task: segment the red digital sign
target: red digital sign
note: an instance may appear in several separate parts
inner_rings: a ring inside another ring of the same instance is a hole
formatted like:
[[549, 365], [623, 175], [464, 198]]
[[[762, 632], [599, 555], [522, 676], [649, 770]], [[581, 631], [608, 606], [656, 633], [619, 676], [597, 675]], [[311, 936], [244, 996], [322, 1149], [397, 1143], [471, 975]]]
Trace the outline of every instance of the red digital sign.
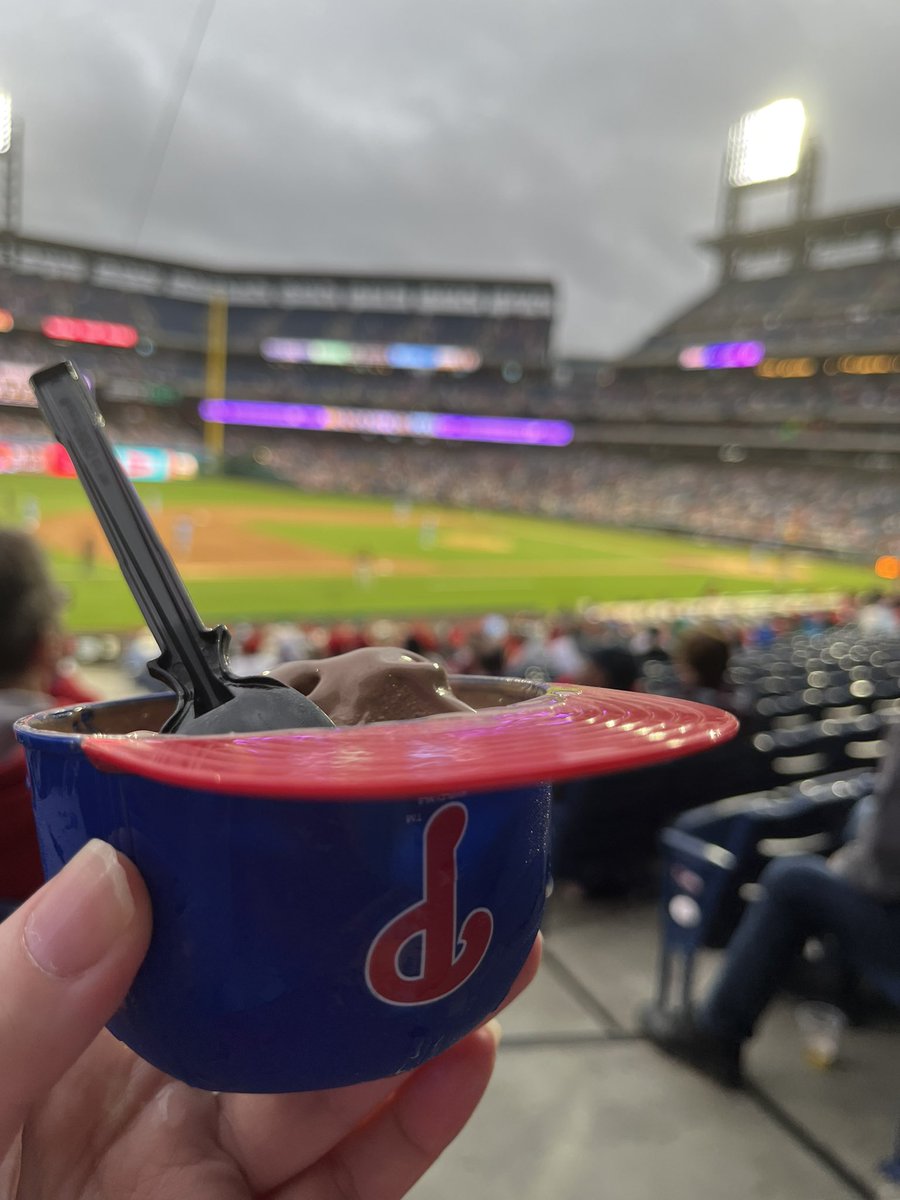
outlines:
[[41, 329], [45, 336], [53, 340], [86, 343], [117, 348], [133, 348], [139, 340], [138, 330], [131, 325], [53, 315], [42, 318]]

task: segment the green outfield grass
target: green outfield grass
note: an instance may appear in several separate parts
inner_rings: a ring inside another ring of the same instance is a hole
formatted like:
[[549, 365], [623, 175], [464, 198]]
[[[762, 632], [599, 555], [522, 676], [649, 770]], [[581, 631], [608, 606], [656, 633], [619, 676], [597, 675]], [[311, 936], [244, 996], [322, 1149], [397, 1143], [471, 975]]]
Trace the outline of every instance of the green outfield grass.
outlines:
[[[178, 560], [200, 612], [206, 621], [308, 617], [321, 618], [559, 609], [586, 602], [691, 598], [709, 594], [859, 591], [875, 583], [871, 569], [793, 553], [775, 555], [684, 538], [500, 514], [417, 507], [405, 512], [383, 499], [304, 495], [278, 486], [223, 479], [191, 481], [138, 488], [163, 528], [180, 514], [191, 514], [196, 526], [195, 546]], [[0, 483], [0, 517], [7, 523], [19, 523], [31, 497], [41, 507], [38, 535], [50, 551], [56, 574], [69, 593], [68, 624], [75, 631], [122, 630], [140, 625], [139, 615], [114, 563], [99, 555], [89, 570], [83, 549], [90, 534], [88, 505], [77, 481], [9, 476]]]

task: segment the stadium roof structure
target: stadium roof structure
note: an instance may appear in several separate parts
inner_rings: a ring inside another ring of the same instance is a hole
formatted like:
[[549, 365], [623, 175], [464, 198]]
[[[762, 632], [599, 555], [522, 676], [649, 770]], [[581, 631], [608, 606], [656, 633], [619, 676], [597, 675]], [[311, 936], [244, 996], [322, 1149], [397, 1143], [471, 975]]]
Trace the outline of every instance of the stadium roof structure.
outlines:
[[139, 256], [120, 251], [6, 234], [0, 235], [0, 265], [23, 274], [204, 303], [224, 296], [232, 304], [248, 306], [384, 312], [407, 312], [552, 320], [556, 287], [552, 280], [519, 278], [477, 278], [461, 275], [425, 275], [366, 272], [301, 271], [222, 267]]
[[[896, 346], [896, 324], [900, 318], [892, 288], [889, 301], [882, 287], [871, 290], [872, 272], [887, 267], [900, 274], [900, 202], [876, 207], [848, 210], [750, 229], [725, 228], [721, 233], [700, 240], [697, 244], [720, 255], [721, 273], [716, 287], [688, 303], [665, 322], [639, 348], [619, 361], [620, 369], [678, 365], [680, 351], [694, 343], [720, 343], [759, 337], [777, 354], [872, 353]], [[847, 280], [844, 290], [834, 285], [839, 276]], [[891, 320], [888, 329], [879, 317]]]
[[[719, 257], [720, 277], [716, 287], [671, 317], [636, 350], [618, 362], [620, 367], [676, 366], [688, 369], [748, 368], [757, 364], [745, 360], [747, 349], [762, 355], [800, 356], [894, 351], [900, 332], [900, 203], [817, 215], [814, 205], [818, 187], [820, 156], [801, 99], [781, 99], [747, 113], [731, 127], [723, 165], [720, 201], [721, 231], [698, 242]], [[790, 214], [764, 225], [747, 220], [756, 197], [790, 205]]]
[[769, 252], [781, 250], [792, 251], [799, 245], [807, 251], [817, 242], [825, 241], [830, 243], [876, 234], [884, 237], [887, 249], [900, 227], [900, 203], [868, 209], [855, 209], [757, 229], [727, 231], [715, 236], [701, 239], [698, 244], [726, 256], [734, 251]]

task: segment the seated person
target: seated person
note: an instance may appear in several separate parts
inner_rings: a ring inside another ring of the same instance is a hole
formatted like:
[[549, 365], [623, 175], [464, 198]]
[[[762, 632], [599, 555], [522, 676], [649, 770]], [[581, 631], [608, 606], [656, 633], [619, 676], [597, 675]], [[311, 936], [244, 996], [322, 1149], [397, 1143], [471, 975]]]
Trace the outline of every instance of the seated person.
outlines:
[[691, 1012], [669, 1012], [651, 1008], [642, 1015], [643, 1031], [658, 1047], [729, 1086], [740, 1086], [742, 1049], [770, 1001], [787, 980], [792, 967], [809, 939], [830, 939], [838, 945], [846, 964], [900, 972], [900, 726], [894, 726], [878, 777], [872, 803], [862, 818], [856, 837], [828, 860], [809, 855], [775, 860], [761, 874], [762, 897], [748, 907], [727, 948], [724, 964], [704, 1003]]
[[671, 656], [662, 643], [661, 630], [653, 625], [640, 632], [632, 639], [631, 648], [639, 658], [642, 663], [653, 662], [667, 663], [671, 661]]
[[13, 724], [19, 717], [61, 704], [90, 699], [74, 682], [59, 675], [57, 663], [63, 645], [57, 621], [62, 597], [51, 581], [41, 552], [29, 536], [16, 530], [0, 529], [0, 903], [17, 903], [27, 898], [43, 881], [25, 769], [24, 753], [13, 737]]
[[640, 680], [641, 672], [639, 664], [634, 654], [626, 646], [616, 645], [602, 645], [584, 649], [585, 664], [580, 674], [576, 677], [575, 682], [587, 686], [607, 688], [622, 691], [642, 690]]
[[684, 633], [676, 646], [673, 662], [681, 683], [677, 694], [682, 698], [736, 712], [737, 700], [734, 689], [727, 678], [730, 650], [727, 640], [716, 630], [696, 628]]

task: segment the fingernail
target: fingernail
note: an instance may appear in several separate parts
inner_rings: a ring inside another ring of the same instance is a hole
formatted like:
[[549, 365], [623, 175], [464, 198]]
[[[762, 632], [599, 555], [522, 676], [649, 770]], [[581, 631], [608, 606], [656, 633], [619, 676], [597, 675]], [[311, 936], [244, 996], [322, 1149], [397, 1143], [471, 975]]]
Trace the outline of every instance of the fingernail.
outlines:
[[69, 978], [82, 974], [101, 960], [130, 924], [135, 912], [135, 905], [125, 872], [113, 847], [95, 838], [87, 843], [50, 883], [27, 918], [23, 934], [25, 948], [36, 965], [47, 974], [61, 978]]
[[499, 1047], [502, 1039], [503, 1033], [502, 1027], [498, 1019], [493, 1018], [486, 1023], [484, 1027], [490, 1034], [494, 1041], [495, 1047]]

